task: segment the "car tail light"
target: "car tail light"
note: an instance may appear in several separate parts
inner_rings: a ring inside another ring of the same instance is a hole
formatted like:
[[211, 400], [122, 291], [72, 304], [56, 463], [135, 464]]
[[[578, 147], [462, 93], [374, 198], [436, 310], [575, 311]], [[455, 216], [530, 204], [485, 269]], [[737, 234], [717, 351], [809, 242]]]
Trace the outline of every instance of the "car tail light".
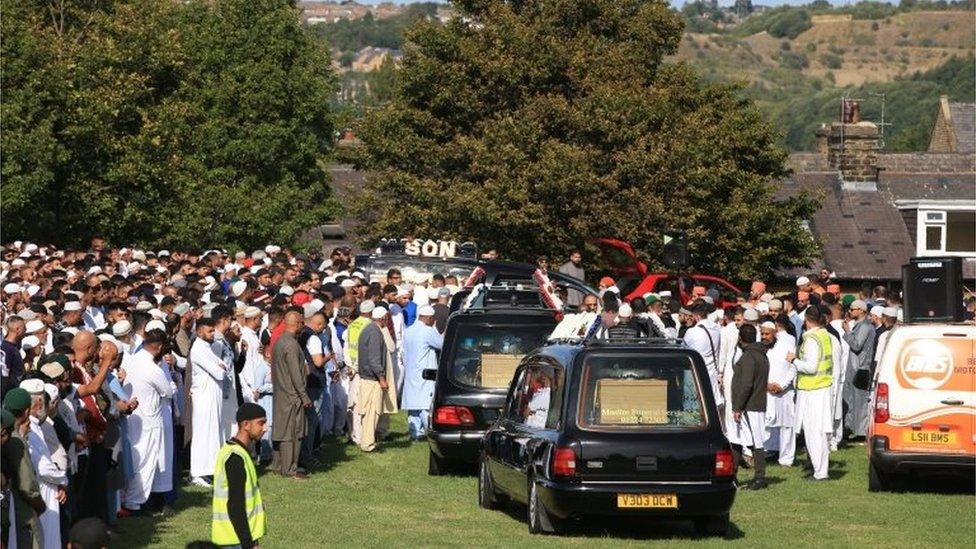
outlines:
[[552, 456], [552, 472], [553, 476], [567, 477], [571, 477], [575, 476], [577, 471], [576, 466], [576, 453], [574, 449], [569, 447], [556, 447]]
[[474, 425], [475, 421], [473, 414], [468, 408], [461, 406], [442, 406], [435, 409], [434, 419], [434, 423], [438, 425], [457, 426], [467, 426]]
[[715, 456], [714, 475], [718, 477], [722, 477], [733, 476], [735, 473], [735, 460], [733, 452], [729, 449], [724, 449], [717, 452]]
[[889, 395], [889, 389], [887, 383], [877, 383], [875, 400], [874, 421], [876, 423], [886, 423], [889, 419], [890, 416], [888, 407]]

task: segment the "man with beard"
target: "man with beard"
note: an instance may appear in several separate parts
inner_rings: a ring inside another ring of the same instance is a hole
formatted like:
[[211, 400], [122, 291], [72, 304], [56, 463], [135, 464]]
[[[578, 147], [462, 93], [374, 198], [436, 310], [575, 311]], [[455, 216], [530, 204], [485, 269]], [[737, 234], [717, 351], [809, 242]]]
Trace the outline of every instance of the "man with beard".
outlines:
[[766, 487], [765, 474], [765, 420], [769, 366], [765, 347], [757, 341], [756, 326], [749, 324], [745, 324], [739, 328], [739, 338], [738, 345], [742, 352], [740, 357], [734, 364], [735, 374], [732, 385], [730, 406], [733, 411], [733, 419], [735, 423], [742, 426], [740, 430], [742, 446], [751, 448], [753, 455], [755, 473], [752, 482], [741, 486], [745, 489], [762, 489]]
[[307, 394], [307, 370], [305, 357], [297, 338], [303, 327], [302, 314], [296, 311], [289, 311], [283, 319], [284, 329], [274, 346], [272, 353], [272, 370], [274, 374], [274, 389], [272, 438], [274, 446], [274, 468], [280, 475], [301, 480], [307, 478], [305, 473], [299, 471], [298, 464], [301, 444], [307, 433], [307, 425], [305, 409], [311, 407], [312, 403]]
[[[574, 277], [580, 280], [585, 280], [585, 272], [581, 265], [581, 253], [577, 250], [573, 250], [570, 254], [568, 261], [559, 267], [558, 272]], [[570, 287], [566, 301], [566, 306], [577, 307], [582, 303], [583, 293]]]
[[866, 435], [871, 416], [870, 409], [870, 392], [859, 388], [854, 385], [859, 370], [863, 371], [860, 375], [863, 380], [869, 378], [872, 365], [875, 346], [875, 329], [867, 317], [867, 304], [862, 300], [856, 300], [851, 304], [849, 313], [854, 322], [846, 320], [842, 323], [843, 339], [848, 343], [849, 351], [845, 383], [844, 400], [848, 406], [848, 412], [844, 419], [844, 423], [856, 439]]
[[768, 437], [765, 447], [768, 452], [777, 452], [779, 465], [786, 467], [792, 466], [795, 455], [795, 388], [796, 368], [786, 360], [788, 353], [795, 352], [795, 338], [787, 332], [787, 326], [793, 324], [784, 316], [780, 316], [773, 322], [766, 321], [760, 326], [762, 339], [767, 348], [767, 358], [769, 362], [769, 376], [767, 388], [769, 394], [767, 398], [767, 423]]
[[224, 384], [230, 365], [226, 364], [212, 351], [211, 346], [214, 339], [214, 320], [210, 318], [199, 318], [196, 327], [196, 338], [191, 346], [190, 357], [192, 368], [192, 383], [191, 387], [192, 407], [191, 472], [193, 485], [209, 487], [210, 483], [204, 477], [213, 476], [214, 466], [214, 457], [225, 439], [231, 435], [222, 429], [221, 416], [224, 399]]
[[148, 499], [158, 473], [165, 473], [167, 452], [171, 452], [173, 448], [167, 448], [164, 441], [168, 438], [165, 432], [165, 424], [162, 414], [161, 400], [174, 397], [175, 383], [167, 377], [158, 362], [167, 338], [162, 330], [151, 330], [146, 333], [141, 349], [122, 363], [125, 374], [124, 387], [140, 404], [129, 418], [129, 434], [135, 471], [135, 475], [129, 480], [122, 505], [129, 510], [138, 510]]

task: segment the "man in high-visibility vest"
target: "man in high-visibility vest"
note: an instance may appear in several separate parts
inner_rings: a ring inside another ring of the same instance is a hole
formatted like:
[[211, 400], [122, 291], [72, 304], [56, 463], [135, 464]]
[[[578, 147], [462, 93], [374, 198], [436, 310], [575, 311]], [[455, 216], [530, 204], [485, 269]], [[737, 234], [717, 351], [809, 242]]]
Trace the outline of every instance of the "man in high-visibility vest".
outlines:
[[212, 528], [211, 541], [216, 545], [226, 547], [256, 548], [266, 532], [266, 517], [258, 482], [257, 471], [250, 452], [250, 446], [261, 439], [267, 429], [267, 418], [265, 410], [258, 404], [245, 402], [238, 409], [236, 416], [238, 427], [235, 435], [218, 451], [213, 484]]
[[796, 418], [798, 422], [798, 432], [802, 431], [808, 453], [813, 469], [811, 480], [828, 480], [829, 448], [829, 437], [833, 430], [832, 419], [832, 403], [830, 390], [833, 380], [833, 348], [834, 342], [824, 326], [826, 320], [820, 308], [811, 306], [807, 308], [804, 314], [805, 330], [796, 356], [792, 353], [787, 353], [787, 360], [792, 362], [797, 370], [796, 387], [797, 391], [796, 404]]
[[359, 337], [363, 329], [371, 323], [371, 314], [375, 306], [375, 302], [367, 298], [359, 306], [359, 317], [349, 324], [346, 331], [344, 353], [347, 364], [350, 368], [351, 376], [348, 392], [348, 405], [347, 424], [350, 441], [358, 445], [361, 432], [362, 418], [355, 411], [358, 398], [358, 390], [360, 379], [358, 373], [358, 349]]

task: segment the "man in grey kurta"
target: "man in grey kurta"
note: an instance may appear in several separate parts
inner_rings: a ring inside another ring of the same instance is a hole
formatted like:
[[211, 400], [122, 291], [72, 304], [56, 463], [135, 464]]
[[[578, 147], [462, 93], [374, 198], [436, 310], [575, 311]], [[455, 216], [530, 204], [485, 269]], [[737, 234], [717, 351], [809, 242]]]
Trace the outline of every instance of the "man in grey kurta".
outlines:
[[[584, 280], [585, 273], [581, 265], [581, 256], [580, 252], [574, 250], [570, 255], [570, 260], [559, 267], [558, 271], [563, 274], [574, 277], [580, 280]], [[567, 301], [566, 305], [570, 306], [577, 307], [581, 304], [583, 297], [583, 293], [577, 290], [570, 288], [568, 291]]]
[[858, 369], [871, 370], [874, 356], [875, 342], [875, 328], [868, 319], [867, 306], [863, 300], [855, 300], [850, 307], [850, 314], [855, 321], [852, 325], [846, 320], [843, 325], [845, 332], [842, 337], [848, 343], [850, 350], [847, 367], [844, 391], [844, 400], [847, 404], [848, 408], [844, 422], [849, 428], [855, 437], [865, 437], [871, 416], [870, 403], [870, 391], [862, 390], [853, 385]]
[[307, 373], [304, 355], [296, 337], [303, 324], [301, 314], [291, 311], [284, 318], [285, 328], [275, 345], [272, 354], [272, 365], [274, 393], [272, 433], [272, 440], [275, 448], [274, 455], [274, 469], [283, 476], [304, 478], [304, 474], [298, 471], [299, 451], [302, 439], [306, 436], [306, 426], [304, 408], [312, 405], [306, 393]]
[[371, 314], [373, 321], [362, 330], [358, 342], [358, 372], [360, 379], [357, 401], [357, 412], [362, 418], [362, 431], [360, 435], [359, 446], [361, 450], [368, 452], [375, 449], [375, 438], [377, 425], [381, 414], [383, 393], [388, 387], [386, 378], [388, 355], [384, 336], [379, 324], [384, 322], [388, 311], [382, 307], [376, 307]]

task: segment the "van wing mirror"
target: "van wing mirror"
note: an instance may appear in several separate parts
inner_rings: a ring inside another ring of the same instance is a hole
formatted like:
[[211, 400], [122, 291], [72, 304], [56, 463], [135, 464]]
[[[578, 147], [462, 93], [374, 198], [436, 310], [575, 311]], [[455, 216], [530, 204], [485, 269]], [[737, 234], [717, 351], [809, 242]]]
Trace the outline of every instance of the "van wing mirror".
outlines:
[[434, 381], [437, 377], [437, 369], [424, 369], [422, 372], [422, 378], [425, 380]]

